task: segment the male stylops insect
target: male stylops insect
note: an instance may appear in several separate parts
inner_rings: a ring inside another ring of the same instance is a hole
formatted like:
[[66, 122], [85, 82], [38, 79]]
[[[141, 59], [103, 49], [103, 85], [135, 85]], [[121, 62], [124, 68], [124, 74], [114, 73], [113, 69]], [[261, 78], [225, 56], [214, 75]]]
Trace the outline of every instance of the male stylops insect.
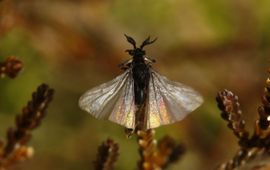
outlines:
[[103, 84], [88, 91], [80, 97], [79, 102], [80, 108], [88, 112], [95, 117], [109, 120], [124, 126], [129, 129], [144, 130], [159, 127], [157, 126], [173, 123], [182, 119], [189, 113], [196, 109], [204, 101], [200, 94], [192, 89], [192, 88], [180, 83], [174, 82], [169, 80], [152, 69], [151, 64], [156, 61], [145, 56], [144, 46], [151, 44], [157, 39], [151, 40], [149, 36], [138, 48], [134, 39], [126, 35], [127, 41], [133, 45], [133, 49], [126, 50], [132, 58], [119, 66], [124, 70], [124, 73], [120, 75], [111, 81]]

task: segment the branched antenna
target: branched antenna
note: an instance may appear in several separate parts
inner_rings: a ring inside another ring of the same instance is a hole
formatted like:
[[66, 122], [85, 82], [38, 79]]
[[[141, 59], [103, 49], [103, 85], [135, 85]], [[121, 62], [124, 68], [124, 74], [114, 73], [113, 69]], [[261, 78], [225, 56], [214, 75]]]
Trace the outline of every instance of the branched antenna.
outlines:
[[158, 38], [156, 38], [152, 40], [150, 40], [150, 36], [144, 40], [140, 47], [142, 50], [144, 46], [154, 43], [157, 39]]
[[132, 44], [134, 48], [135, 50], [136, 48], [136, 41], [131, 37], [125, 34], [124, 34], [128, 42]]

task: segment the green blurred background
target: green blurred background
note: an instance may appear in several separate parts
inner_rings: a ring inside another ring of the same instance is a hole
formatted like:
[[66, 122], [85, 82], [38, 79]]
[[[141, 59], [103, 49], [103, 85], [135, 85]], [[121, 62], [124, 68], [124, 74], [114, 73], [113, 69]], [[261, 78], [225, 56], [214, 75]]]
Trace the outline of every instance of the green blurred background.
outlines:
[[30, 94], [40, 83], [45, 82], [55, 89], [55, 97], [49, 108], [48, 113], [41, 126], [35, 131], [31, 144], [35, 149], [35, 156], [30, 160], [18, 165], [13, 169], [44, 170], [87, 170], [92, 169], [92, 162], [95, 158], [99, 144], [110, 137], [120, 144], [120, 156], [116, 166], [116, 170], [124, 170], [135, 169], [139, 157], [135, 138], [127, 139], [123, 131], [123, 127], [107, 121], [97, 120], [79, 109], [77, 104], [79, 96], [87, 90], [99, 84], [110, 80], [122, 72], [116, 65], [130, 58], [123, 50], [131, 48], [124, 38], [124, 32], [140, 42], [148, 36], [158, 37], [158, 42], [146, 48], [148, 55], [157, 60], [154, 68], [172, 80], [178, 81], [191, 86], [198, 90], [204, 97], [205, 101], [203, 105], [184, 120], [175, 124], [161, 127], [156, 129], [156, 135], [157, 139], [165, 135], [169, 135], [187, 146], [187, 151], [182, 160], [170, 167], [171, 170], [208, 170], [231, 158], [237, 149], [237, 140], [221, 118], [215, 102], [216, 93], [220, 90], [227, 88], [238, 94], [249, 129], [252, 130], [268, 70], [270, 51], [270, 1], [232, 0], [136, 0], [132, 1], [122, 0], [61, 0], [57, 1], [47, 0], [0, 0], [0, 60], [3, 61], [7, 56], [14, 55], [24, 62], [24, 69], [15, 80], [5, 79], [0, 79], [0, 135], [4, 139], [6, 129], [14, 124], [14, 118], [30, 98]]

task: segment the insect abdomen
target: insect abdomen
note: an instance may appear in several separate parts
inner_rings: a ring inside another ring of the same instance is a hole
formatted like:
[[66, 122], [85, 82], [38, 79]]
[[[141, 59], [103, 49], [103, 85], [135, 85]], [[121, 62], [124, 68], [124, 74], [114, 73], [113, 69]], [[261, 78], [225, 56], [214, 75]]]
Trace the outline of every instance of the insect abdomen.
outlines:
[[147, 96], [148, 87], [149, 83], [150, 76], [149, 69], [147, 65], [143, 63], [139, 63], [141, 64], [135, 64], [133, 68], [133, 74], [134, 84], [135, 102], [136, 105], [142, 105], [144, 102]]

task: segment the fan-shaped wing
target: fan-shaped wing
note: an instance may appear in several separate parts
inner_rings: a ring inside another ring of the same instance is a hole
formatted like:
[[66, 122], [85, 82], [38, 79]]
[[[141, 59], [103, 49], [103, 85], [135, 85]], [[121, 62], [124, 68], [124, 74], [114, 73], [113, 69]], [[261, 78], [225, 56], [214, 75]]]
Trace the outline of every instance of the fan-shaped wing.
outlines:
[[194, 90], [190, 87], [180, 83], [171, 81], [151, 69], [151, 76], [149, 84], [149, 91], [148, 106], [146, 115], [148, 116], [147, 120], [147, 129], [157, 127], [161, 125], [173, 123], [177, 121], [182, 120], [186, 115], [194, 110], [202, 104], [203, 100], [200, 94]]
[[111, 81], [103, 84], [88, 91], [79, 98], [79, 104], [80, 108], [88, 112], [95, 117], [101, 119], [107, 119], [124, 126], [128, 128], [134, 128], [135, 124], [135, 115], [134, 92], [134, 85], [131, 71], [127, 69], [127, 71], [117, 77]]

